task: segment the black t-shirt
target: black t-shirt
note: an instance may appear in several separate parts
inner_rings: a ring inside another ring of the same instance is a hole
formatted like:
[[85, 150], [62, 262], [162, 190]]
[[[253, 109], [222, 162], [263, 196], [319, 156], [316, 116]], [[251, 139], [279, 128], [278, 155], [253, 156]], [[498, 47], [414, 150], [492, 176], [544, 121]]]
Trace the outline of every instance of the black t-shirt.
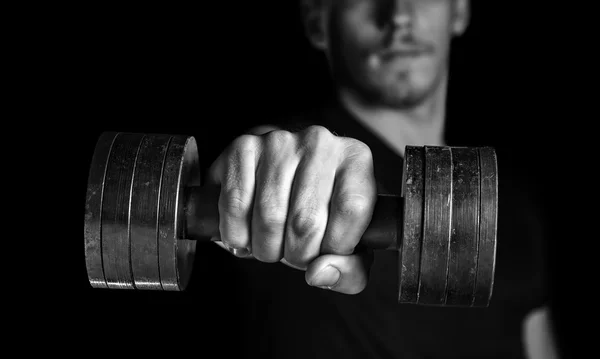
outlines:
[[[301, 358], [523, 358], [522, 321], [527, 312], [546, 303], [545, 267], [543, 259], [544, 235], [539, 214], [534, 203], [528, 199], [527, 192], [520, 189], [519, 178], [510, 173], [510, 167], [499, 155], [499, 202], [497, 264], [493, 298], [489, 308], [466, 308], [430, 307], [397, 303], [398, 272], [397, 274], [398, 254], [392, 251], [377, 251], [366, 289], [358, 295], [347, 295], [312, 287], [306, 284], [303, 272], [288, 267], [280, 263], [271, 264], [239, 259], [224, 253], [216, 271], [226, 270], [228, 276], [235, 275], [239, 295], [226, 304], [239, 311], [239, 326], [231, 340], [232, 345], [243, 348], [252, 357]], [[375, 174], [380, 192], [400, 193], [403, 160], [341, 107], [332, 107], [309, 116], [303, 116], [301, 123], [291, 122], [291, 128], [315, 124], [323, 125], [338, 135], [352, 137], [365, 142], [373, 153]], [[226, 252], [219, 248], [212, 250]]]

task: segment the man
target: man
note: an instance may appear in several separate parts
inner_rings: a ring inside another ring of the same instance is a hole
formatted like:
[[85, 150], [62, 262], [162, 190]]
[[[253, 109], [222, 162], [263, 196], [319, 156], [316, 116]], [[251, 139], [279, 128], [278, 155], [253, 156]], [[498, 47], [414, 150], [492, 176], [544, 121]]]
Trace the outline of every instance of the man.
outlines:
[[[397, 256], [391, 252], [354, 251], [371, 218], [377, 193], [400, 193], [402, 156], [406, 145], [446, 145], [446, 105], [451, 39], [467, 30], [470, 14], [468, 0], [307, 0], [302, 2], [302, 14], [307, 36], [313, 46], [326, 55], [337, 88], [337, 104], [331, 109], [302, 117], [302, 124], [265, 127], [237, 138], [214, 163], [209, 172], [212, 181], [222, 186], [219, 204], [221, 245], [239, 257], [253, 256], [256, 260], [247, 261], [238, 259], [226, 265], [236, 265], [245, 283], [245, 295], [239, 299], [239, 313], [248, 320], [248, 328], [235, 328], [232, 341], [263, 357], [292, 358], [353, 358], [516, 357], [535, 356], [530, 333], [538, 333], [526, 316], [544, 304], [545, 298], [540, 279], [531, 273], [539, 271], [536, 252], [541, 233], [524, 196], [501, 189], [500, 208], [508, 208], [511, 213], [500, 217], [497, 279], [492, 303], [488, 309], [439, 308], [396, 304]], [[509, 175], [502, 173], [501, 184]]]

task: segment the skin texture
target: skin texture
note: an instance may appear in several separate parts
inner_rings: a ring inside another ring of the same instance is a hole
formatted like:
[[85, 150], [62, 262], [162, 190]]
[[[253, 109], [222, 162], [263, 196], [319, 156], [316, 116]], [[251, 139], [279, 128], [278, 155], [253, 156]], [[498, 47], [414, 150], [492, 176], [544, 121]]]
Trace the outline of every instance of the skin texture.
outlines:
[[258, 261], [273, 263], [281, 261], [295, 268], [307, 271], [307, 283], [349, 294], [359, 293], [366, 286], [370, 254], [352, 254], [370, 221], [377, 196], [371, 152], [365, 144], [355, 139], [335, 136], [322, 126], [312, 126], [296, 134], [279, 129], [260, 135], [249, 134], [238, 137], [216, 161], [211, 168], [212, 181], [221, 187], [219, 206], [221, 243], [227, 248], [244, 249], [251, 252]]
[[447, 65], [454, 17], [452, 2], [443, 0], [399, 1], [342, 0], [334, 2], [330, 9], [327, 29], [330, 40], [327, 49], [330, 55], [333, 72], [336, 79], [341, 86], [351, 88], [367, 106], [386, 106], [402, 109], [410, 109], [430, 99], [444, 77]]

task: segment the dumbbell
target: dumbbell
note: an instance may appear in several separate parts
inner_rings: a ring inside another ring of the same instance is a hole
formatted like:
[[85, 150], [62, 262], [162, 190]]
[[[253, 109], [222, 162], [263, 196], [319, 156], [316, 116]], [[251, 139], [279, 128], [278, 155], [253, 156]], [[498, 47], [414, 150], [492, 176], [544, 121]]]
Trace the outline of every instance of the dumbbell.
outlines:
[[[218, 186], [203, 185], [196, 139], [192, 136], [172, 134], [104, 132], [98, 138], [89, 169], [85, 208], [85, 257], [89, 283], [94, 288], [172, 291], [184, 291], [189, 283], [198, 242], [205, 243], [218, 240]], [[496, 257], [498, 190], [497, 160], [495, 150], [490, 147], [406, 146], [404, 160], [398, 163], [403, 166], [402, 191], [397, 195], [378, 194], [372, 219], [359, 244], [377, 250], [394, 251], [398, 256], [398, 302], [438, 306], [485, 307], [489, 305], [493, 291]]]

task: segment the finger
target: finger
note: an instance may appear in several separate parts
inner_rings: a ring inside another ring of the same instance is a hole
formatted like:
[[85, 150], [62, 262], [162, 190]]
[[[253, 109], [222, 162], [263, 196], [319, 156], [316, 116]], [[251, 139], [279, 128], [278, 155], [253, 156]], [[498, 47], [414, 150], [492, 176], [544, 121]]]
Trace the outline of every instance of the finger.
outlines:
[[303, 266], [301, 267], [293, 265], [290, 263], [284, 258], [283, 258], [279, 261], [283, 264], [291, 268], [293, 268], [299, 270], [306, 271], [307, 267], [308, 266]]
[[226, 247], [237, 249], [250, 248], [250, 222], [255, 183], [255, 168], [260, 149], [258, 136], [244, 135], [236, 139], [221, 157], [214, 167], [221, 170], [215, 171], [214, 178], [221, 187], [218, 206], [219, 210], [219, 229], [221, 240]]
[[319, 129], [317, 134], [313, 131], [310, 135], [310, 139], [302, 142], [307, 146], [296, 171], [291, 196], [286, 226], [284, 250], [284, 257], [288, 264], [300, 268], [305, 268], [315, 258], [319, 255], [321, 244], [327, 225], [330, 198], [332, 193], [335, 176], [335, 171], [339, 163], [338, 157], [335, 153], [335, 141], [331, 141], [332, 134]]
[[258, 164], [251, 231], [252, 252], [255, 258], [261, 261], [271, 263], [279, 261], [283, 256], [283, 246], [285, 227], [292, 186], [296, 169], [299, 161], [296, 149], [296, 141], [294, 135], [285, 131], [274, 131], [263, 136], [262, 154]]
[[232, 254], [236, 257], [241, 258], [253, 258], [253, 256], [251, 250], [247, 248], [243, 248], [239, 249], [229, 247], [224, 244], [218, 238], [218, 241], [214, 241], [212, 242], [224, 249]]
[[321, 254], [331, 254], [348, 255], [352, 253], [366, 230], [371, 220], [377, 197], [376, 183], [374, 178], [371, 152], [367, 146], [361, 142], [352, 140], [345, 148], [344, 161], [336, 173], [334, 190], [331, 201], [327, 228], [321, 246]]
[[365, 251], [346, 256], [329, 254], [330, 255], [322, 255], [315, 259], [308, 267], [305, 274], [305, 280], [309, 285], [345, 294], [357, 294], [363, 291], [366, 287], [368, 282], [370, 269], [373, 262], [373, 254], [372, 250], [368, 249]]

